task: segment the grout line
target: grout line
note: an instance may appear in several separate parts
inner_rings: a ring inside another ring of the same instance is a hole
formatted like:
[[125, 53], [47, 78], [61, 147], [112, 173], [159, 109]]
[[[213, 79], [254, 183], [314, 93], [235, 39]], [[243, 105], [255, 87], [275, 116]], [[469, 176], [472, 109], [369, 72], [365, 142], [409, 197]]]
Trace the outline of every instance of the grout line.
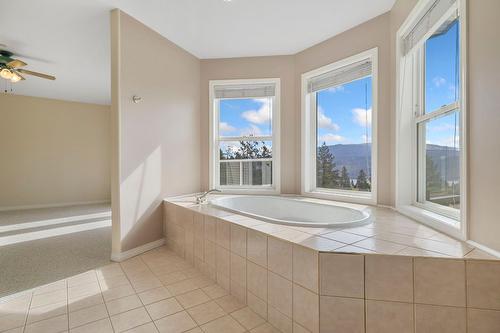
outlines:
[[[31, 292], [30, 295], [30, 302], [29, 300], [28, 305], [25, 317], [23, 328], [23, 333], [26, 331], [27, 322], [28, 318], [31, 308], [32, 301], [33, 297], [33, 292]], [[68, 325], [69, 327], [69, 322]]]

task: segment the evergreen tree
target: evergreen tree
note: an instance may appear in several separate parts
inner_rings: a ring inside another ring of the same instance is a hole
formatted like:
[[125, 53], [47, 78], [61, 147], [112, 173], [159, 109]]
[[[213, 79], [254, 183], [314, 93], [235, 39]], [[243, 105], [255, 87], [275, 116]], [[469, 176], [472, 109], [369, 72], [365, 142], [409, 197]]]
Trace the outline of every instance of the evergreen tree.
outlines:
[[357, 179], [356, 186], [359, 190], [361, 190], [365, 191], [370, 190], [371, 186], [368, 180], [365, 172], [362, 168], [359, 172]]
[[324, 141], [323, 144], [318, 148], [317, 153], [317, 159], [316, 163], [317, 173], [317, 186], [321, 188], [333, 188], [337, 186], [339, 182], [338, 170], [335, 169], [336, 165], [334, 161], [334, 157], [329, 148]]
[[341, 171], [340, 178], [340, 185], [342, 189], [350, 189], [351, 187], [351, 183], [349, 175], [346, 167], [344, 166], [343, 166]]

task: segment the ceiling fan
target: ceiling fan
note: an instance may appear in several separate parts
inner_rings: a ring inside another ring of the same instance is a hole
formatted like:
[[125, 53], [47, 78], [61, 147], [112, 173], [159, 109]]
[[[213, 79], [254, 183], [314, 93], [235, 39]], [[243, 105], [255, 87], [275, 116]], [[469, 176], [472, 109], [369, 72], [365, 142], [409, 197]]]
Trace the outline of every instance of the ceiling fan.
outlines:
[[27, 65], [26, 63], [18, 59], [11, 58], [15, 55], [11, 52], [6, 50], [0, 50], [0, 77], [4, 79], [9, 80], [14, 83], [18, 82], [25, 79], [22, 74], [30, 75], [39, 77], [45, 79], [53, 80], [57, 79], [54, 76], [36, 72], [20, 68]]

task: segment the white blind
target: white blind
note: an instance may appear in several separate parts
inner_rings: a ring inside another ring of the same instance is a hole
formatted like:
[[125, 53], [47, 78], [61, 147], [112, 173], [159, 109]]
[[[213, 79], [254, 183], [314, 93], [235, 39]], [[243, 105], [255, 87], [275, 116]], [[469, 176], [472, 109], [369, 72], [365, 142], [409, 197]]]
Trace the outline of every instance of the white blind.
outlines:
[[214, 87], [215, 91], [215, 98], [252, 98], [267, 97], [271, 97], [275, 96], [275, 84], [245, 84], [243, 85], [219, 85]]
[[372, 63], [370, 59], [365, 59], [365, 60], [352, 64], [342, 67], [314, 77], [309, 80], [307, 89], [309, 93], [341, 85], [359, 79], [372, 75]]
[[453, 14], [447, 18], [445, 20], [434, 34], [438, 34], [447, 31], [451, 24], [458, 16], [458, 11], [456, 7], [456, 0], [437, 0], [432, 2], [427, 10], [407, 35], [403, 39], [403, 54], [406, 55], [418, 44], [425, 38], [428, 38], [428, 34], [450, 9], [454, 8]]

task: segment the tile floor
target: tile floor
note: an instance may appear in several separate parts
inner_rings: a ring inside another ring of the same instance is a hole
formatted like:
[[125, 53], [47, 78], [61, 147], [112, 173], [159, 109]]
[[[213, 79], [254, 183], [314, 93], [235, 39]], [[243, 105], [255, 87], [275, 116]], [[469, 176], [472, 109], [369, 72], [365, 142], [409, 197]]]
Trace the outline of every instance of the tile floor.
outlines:
[[278, 332], [264, 320], [186, 262], [165, 247], [161, 247], [120, 263], [115, 263], [39, 287], [35, 289], [0, 299], [0, 332], [18, 333], [73, 332], [159, 332], [178, 333], [182, 332], [229, 333], [249, 332], [256, 333], [273, 333]]

